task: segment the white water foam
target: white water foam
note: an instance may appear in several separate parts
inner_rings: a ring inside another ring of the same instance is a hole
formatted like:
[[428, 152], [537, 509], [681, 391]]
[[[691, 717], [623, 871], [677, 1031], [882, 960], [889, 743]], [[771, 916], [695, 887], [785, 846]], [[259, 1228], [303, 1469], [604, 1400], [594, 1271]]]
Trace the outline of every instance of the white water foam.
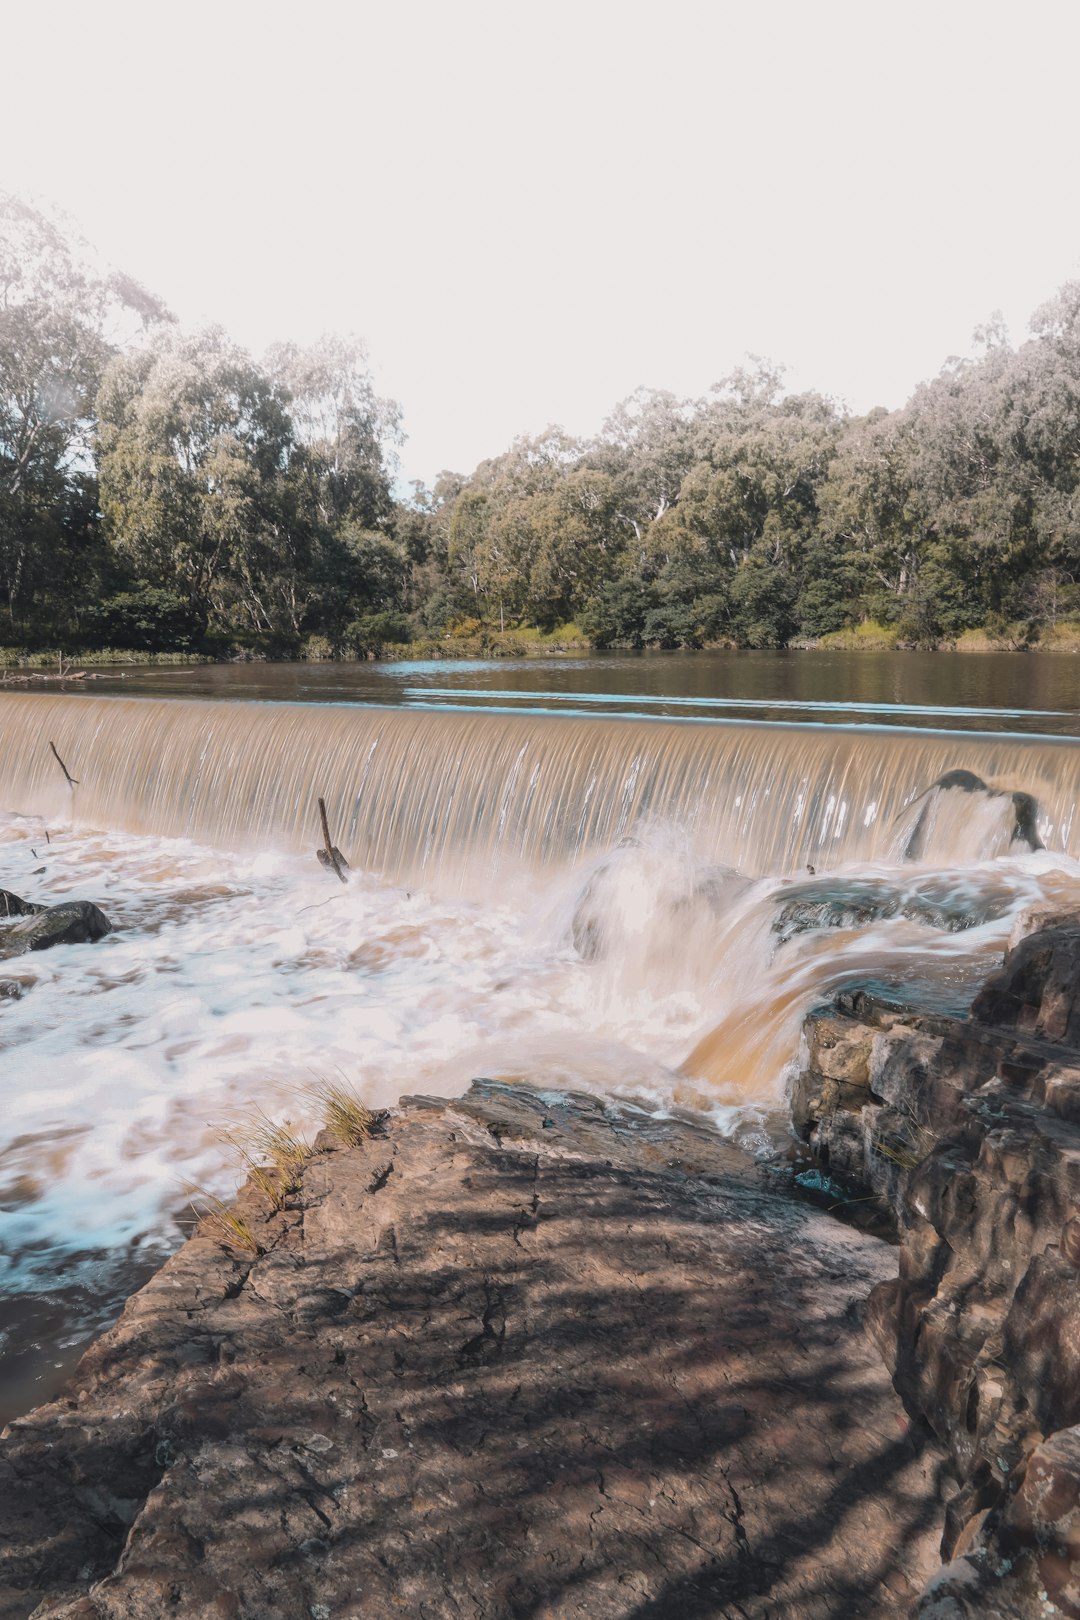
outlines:
[[[0, 825], [6, 886], [34, 901], [94, 898], [117, 925], [99, 944], [58, 948], [9, 961], [0, 973], [32, 983], [21, 1000], [0, 1004], [0, 1287], [49, 1287], [58, 1259], [174, 1247], [186, 1181], [228, 1194], [236, 1175], [219, 1128], [254, 1107], [310, 1129], [317, 1124], [304, 1090], [321, 1077], [343, 1077], [376, 1108], [416, 1090], [455, 1095], [477, 1074], [621, 1095], [658, 1111], [701, 1108], [724, 1130], [745, 1129], [779, 1104], [803, 1013], [812, 1002], [846, 982], [938, 980], [963, 1000], [998, 961], [1016, 913], [1050, 888], [1080, 888], [1075, 862], [1042, 854], [978, 862], [951, 878], [978, 903], [991, 894], [998, 916], [959, 934], [896, 917], [858, 929], [830, 928], [781, 941], [771, 927], [791, 880], [746, 878], [698, 863], [687, 839], [671, 826], [647, 827], [614, 854], [514, 889], [514, 905], [482, 907], [397, 888], [359, 874], [341, 888], [311, 859], [280, 853], [233, 855], [174, 840], [73, 830], [15, 816]], [[897, 868], [861, 868], [864, 877], [897, 880]]]

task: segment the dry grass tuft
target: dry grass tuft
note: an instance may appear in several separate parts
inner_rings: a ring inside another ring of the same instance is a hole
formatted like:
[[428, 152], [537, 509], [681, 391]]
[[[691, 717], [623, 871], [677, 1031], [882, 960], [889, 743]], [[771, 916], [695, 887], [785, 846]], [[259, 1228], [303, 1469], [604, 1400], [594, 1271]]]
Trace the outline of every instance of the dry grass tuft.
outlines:
[[913, 1170], [932, 1150], [936, 1144], [935, 1134], [913, 1120], [903, 1122], [899, 1130], [894, 1128], [888, 1137], [881, 1133], [876, 1134], [872, 1141], [873, 1151], [907, 1171]]
[[371, 1111], [346, 1083], [324, 1079], [311, 1088], [310, 1095], [313, 1102], [321, 1111], [325, 1127], [343, 1146], [355, 1146], [372, 1136], [385, 1117], [385, 1111]]
[[211, 1227], [219, 1241], [227, 1247], [239, 1249], [256, 1257], [262, 1252], [262, 1248], [246, 1217], [237, 1210], [196, 1184], [188, 1183], [185, 1188], [189, 1196], [192, 1209], [200, 1223], [205, 1222]]
[[[236, 1156], [247, 1179], [265, 1201], [272, 1213], [280, 1212], [301, 1187], [303, 1167], [314, 1151], [310, 1142], [287, 1120], [278, 1122], [257, 1107], [248, 1114], [218, 1131], [219, 1138]], [[344, 1146], [355, 1146], [375, 1134], [386, 1113], [369, 1109], [345, 1081], [323, 1080], [309, 1088], [306, 1099], [321, 1113], [326, 1129]], [[256, 1256], [265, 1252], [246, 1216], [198, 1184], [188, 1182], [184, 1187], [197, 1220], [206, 1222], [223, 1244]]]
[[259, 1109], [254, 1109], [251, 1114], [221, 1132], [221, 1139], [236, 1152], [248, 1177], [274, 1210], [282, 1210], [288, 1198], [300, 1189], [303, 1166], [313, 1151], [311, 1144], [286, 1121], [276, 1122]]

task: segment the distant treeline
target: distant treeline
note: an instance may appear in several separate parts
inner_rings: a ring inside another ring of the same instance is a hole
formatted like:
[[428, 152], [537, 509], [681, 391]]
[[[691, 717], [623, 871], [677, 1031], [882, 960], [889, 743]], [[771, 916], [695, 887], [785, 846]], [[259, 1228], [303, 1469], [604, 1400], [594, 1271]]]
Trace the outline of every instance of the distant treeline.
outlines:
[[329, 336], [308, 349], [281, 343], [257, 363], [217, 328], [184, 333], [157, 299], [126, 277], [97, 267], [86, 244], [19, 199], [0, 196], [0, 646], [359, 656], [407, 641], [509, 648], [547, 632], [612, 645], [777, 647], [871, 623], [902, 645], [937, 646], [976, 628], [1001, 641], [1052, 639], [1063, 621], [1080, 621], [1080, 282], [1069, 283], [1033, 316], [1030, 340], [1013, 349], [999, 321], [976, 333], [979, 359], [951, 361], [902, 408], [853, 418], [820, 393], [784, 394], [781, 372], [759, 361], [724, 378], [702, 400], [642, 389], [617, 407], [594, 439], [574, 439], [556, 428], [404, 499], [394, 490], [400, 409], [374, 392], [362, 343]]

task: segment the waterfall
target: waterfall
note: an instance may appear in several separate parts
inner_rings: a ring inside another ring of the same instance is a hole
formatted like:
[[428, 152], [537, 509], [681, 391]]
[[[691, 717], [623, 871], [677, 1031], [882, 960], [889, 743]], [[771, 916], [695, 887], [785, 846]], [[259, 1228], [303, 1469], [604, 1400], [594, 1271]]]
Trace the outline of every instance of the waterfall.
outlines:
[[[1008, 792], [1023, 791], [1036, 799], [1039, 835], [1050, 850], [1077, 854], [1080, 746], [1071, 740], [825, 727], [395, 710], [371, 707], [0, 693], [4, 808], [94, 827], [178, 837], [227, 848], [312, 849], [319, 843], [317, 797], [324, 796], [337, 842], [353, 864], [393, 879], [449, 890], [520, 868], [557, 867], [614, 845], [645, 820], [676, 822], [690, 834], [701, 858], [754, 874], [796, 872], [804, 867], [900, 858], [927, 790], [946, 772], [969, 770], [1005, 793], [996, 800], [960, 792], [941, 794], [929, 855], [958, 862], [1005, 852], [1015, 826]], [[79, 785], [71, 790], [48, 745], [52, 741]]]

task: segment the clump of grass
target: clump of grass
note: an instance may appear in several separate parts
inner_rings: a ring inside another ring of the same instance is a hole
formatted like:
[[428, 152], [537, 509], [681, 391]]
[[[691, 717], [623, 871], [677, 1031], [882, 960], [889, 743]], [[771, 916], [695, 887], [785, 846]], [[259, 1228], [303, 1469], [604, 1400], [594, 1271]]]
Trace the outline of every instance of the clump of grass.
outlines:
[[321, 1111], [325, 1127], [330, 1134], [344, 1146], [354, 1146], [368, 1139], [377, 1129], [385, 1117], [385, 1111], [371, 1111], [346, 1083], [324, 1079], [313, 1086], [310, 1093], [312, 1100]]
[[188, 1193], [192, 1210], [200, 1222], [206, 1222], [225, 1246], [242, 1250], [256, 1258], [263, 1250], [245, 1215], [195, 1183], [187, 1183], [185, 1189]]
[[903, 1169], [910, 1171], [920, 1162], [918, 1156], [909, 1148], [896, 1146], [879, 1137], [874, 1139], [872, 1146], [874, 1152], [899, 1166]]
[[301, 1183], [303, 1166], [313, 1151], [311, 1144], [287, 1122], [275, 1122], [260, 1109], [255, 1109], [249, 1116], [222, 1131], [221, 1139], [237, 1153], [249, 1179], [276, 1212], [283, 1208], [289, 1196], [298, 1191]]
[[888, 1138], [882, 1133], [876, 1134], [872, 1140], [873, 1151], [907, 1171], [913, 1170], [932, 1150], [936, 1142], [935, 1134], [913, 1120], [903, 1122], [903, 1135], [895, 1131]]

